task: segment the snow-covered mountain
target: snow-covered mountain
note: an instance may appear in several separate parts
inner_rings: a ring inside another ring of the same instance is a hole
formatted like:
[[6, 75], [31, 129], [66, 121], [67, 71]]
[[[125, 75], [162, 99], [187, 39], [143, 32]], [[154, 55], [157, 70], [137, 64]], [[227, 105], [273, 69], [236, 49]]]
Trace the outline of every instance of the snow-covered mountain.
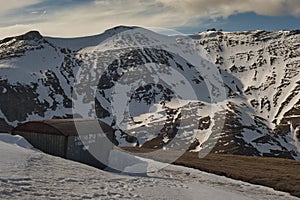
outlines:
[[[106, 31], [99, 35], [81, 38], [67, 39], [44, 37], [34, 30], [24, 35], [5, 39], [0, 42], [0, 123], [2, 131], [8, 130], [19, 123], [30, 120], [50, 118], [96, 117], [115, 128], [115, 144], [122, 146], [139, 146], [155, 148], [184, 148], [197, 151], [211, 150], [216, 153], [228, 153], [248, 155], [282, 157], [296, 159], [300, 158], [297, 137], [293, 137], [287, 117], [300, 115], [299, 84], [300, 31], [283, 31], [275, 32], [255, 31], [232, 33], [210, 31], [189, 36], [164, 36], [142, 28], [121, 26]], [[294, 129], [296, 125], [293, 120]]]

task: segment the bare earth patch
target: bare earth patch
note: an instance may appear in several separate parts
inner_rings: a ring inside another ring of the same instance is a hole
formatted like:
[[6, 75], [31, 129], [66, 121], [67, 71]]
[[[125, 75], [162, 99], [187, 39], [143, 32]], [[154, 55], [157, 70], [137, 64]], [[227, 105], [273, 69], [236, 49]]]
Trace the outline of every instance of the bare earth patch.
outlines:
[[[300, 175], [299, 171], [300, 167], [300, 161], [297, 161], [288, 159], [270, 158], [262, 157], [242, 156], [222, 154], [208, 154], [206, 157], [199, 159], [198, 153], [187, 152], [172, 164], [180, 165], [197, 169], [207, 172], [225, 176], [231, 178], [251, 183], [265, 186], [273, 188], [276, 190], [287, 192], [295, 196], [300, 197]], [[156, 151], [152, 149], [146, 149], [125, 147], [124, 150], [129, 151], [142, 157], [144, 153]], [[166, 155], [154, 156], [147, 154], [145, 157], [151, 158], [160, 161], [168, 161], [168, 152]]]

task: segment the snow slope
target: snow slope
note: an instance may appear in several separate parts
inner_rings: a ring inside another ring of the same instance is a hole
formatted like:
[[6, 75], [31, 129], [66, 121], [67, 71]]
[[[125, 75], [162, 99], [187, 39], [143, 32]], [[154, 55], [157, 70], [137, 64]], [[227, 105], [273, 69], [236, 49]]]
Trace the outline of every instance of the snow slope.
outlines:
[[[169, 166], [162, 170], [156, 172], [150, 173], [145, 176], [129, 176], [102, 171], [85, 165], [45, 154], [31, 149], [25, 148], [0, 140], [0, 199], [40, 199], [44, 198], [51, 199], [192, 199], [197, 199], [232, 200], [236, 199], [241, 200], [249, 200], [253, 199], [270, 200], [276, 199], [281, 200], [294, 200], [299, 199], [286, 193], [275, 191], [272, 189], [226, 178], [183, 167], [175, 166]], [[10, 136], [6, 135], [6, 140]]]

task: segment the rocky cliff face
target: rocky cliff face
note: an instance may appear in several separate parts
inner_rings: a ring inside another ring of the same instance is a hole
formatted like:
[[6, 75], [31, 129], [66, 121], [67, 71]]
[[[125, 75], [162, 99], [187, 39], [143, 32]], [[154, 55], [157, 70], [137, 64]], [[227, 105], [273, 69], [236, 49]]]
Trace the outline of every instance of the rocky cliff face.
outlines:
[[183, 143], [184, 148], [194, 151], [210, 150], [216, 153], [226, 153], [248, 155], [282, 157], [296, 159], [300, 158], [295, 139], [292, 135], [288, 122], [292, 122], [296, 129], [297, 120], [291, 117], [300, 115], [299, 84], [300, 56], [300, 31], [282, 31], [276, 32], [254, 31], [233, 33], [217, 32], [207, 32], [188, 36], [163, 36], [142, 28], [132, 27], [116, 27], [100, 35], [83, 38], [65, 39], [43, 37], [37, 32], [30, 32], [24, 35], [0, 40], [0, 114], [2, 131], [7, 131], [9, 127], [25, 121], [38, 119], [82, 117], [96, 117], [112, 126], [115, 130], [116, 144], [123, 146], [132, 146], [136, 145], [154, 148], [179, 148], [179, 143]]
[[[209, 53], [209, 60], [235, 77], [241, 82], [241, 86], [232, 82], [226, 86], [228, 93], [228, 97], [234, 99], [242, 96], [244, 99], [242, 104], [233, 107], [239, 110], [245, 115], [245, 110], [251, 110], [255, 124], [246, 124], [244, 118], [236, 119], [236, 121], [241, 121], [241, 124], [249, 126], [247, 128], [237, 124], [240, 133], [245, 134], [245, 132], [253, 133], [253, 131], [265, 136], [259, 138], [255, 138], [255, 134], [246, 134], [249, 136], [248, 141], [251, 145], [261, 141], [272, 143], [271, 140], [277, 139], [283, 136], [291, 135], [290, 131], [289, 121], [296, 125], [299, 113], [299, 89], [300, 53], [299, 49], [300, 41], [299, 31], [281, 31], [277, 32], [255, 31], [249, 31], [250, 32], [231, 33], [215, 32], [203, 33], [193, 36], [199, 45], [203, 46], [205, 50]], [[271, 146], [266, 149], [271, 149], [273, 153], [280, 155], [281, 149], [272, 149]], [[259, 131], [254, 125], [256, 124], [260, 127], [265, 127], [265, 131]], [[240, 114], [235, 110], [234, 115]], [[264, 135], [267, 132], [271, 133], [271, 135]], [[263, 155], [270, 155], [268, 152]]]

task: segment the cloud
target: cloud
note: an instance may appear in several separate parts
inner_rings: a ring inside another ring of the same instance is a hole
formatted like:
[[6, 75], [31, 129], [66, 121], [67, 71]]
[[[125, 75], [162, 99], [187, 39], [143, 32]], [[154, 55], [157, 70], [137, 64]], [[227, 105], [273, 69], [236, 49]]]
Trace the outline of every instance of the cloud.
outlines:
[[261, 15], [276, 16], [289, 15], [300, 16], [300, 0], [238, 0], [209, 0], [211, 1], [203, 0], [155, 0], [158, 2], [168, 7], [172, 7], [182, 11], [191, 15], [197, 15], [194, 17], [202, 17], [203, 15], [209, 17], [227, 17], [235, 13], [254, 12]]
[[171, 27], [176, 27], [179, 23], [174, 23], [174, 19], [178, 15], [175, 13], [170, 13], [166, 14], [159, 6], [156, 2], [129, 0], [113, 0], [109, 1], [97, 1], [84, 5], [76, 6], [71, 9], [67, 8], [63, 10], [47, 12], [47, 15], [43, 15], [43, 22], [39, 19], [32, 23], [32, 19], [36, 18], [36, 15], [25, 15], [17, 19], [9, 19], [12, 23], [11, 25], [7, 25], [0, 27], [0, 38], [23, 33], [32, 29], [38, 30], [45, 35], [69, 37], [97, 34], [109, 28], [119, 25], [132, 25], [148, 27], [160, 27], [158, 26], [166, 27], [171, 24], [175, 26]]
[[23, 8], [24, 7], [36, 4], [42, 1], [40, 0], [28, 0], [24, 1], [16, 0], [11, 0], [7, 1], [0, 1], [0, 12], [2, 15], [19, 8]]
[[[224, 18], [237, 13], [254, 12], [261, 15], [274, 16], [290, 15], [300, 17], [300, 0], [201, 0], [106, 0], [102, 0], [86, 1], [86, 3], [76, 4], [69, 3], [64, 6], [60, 5], [56, 7], [52, 5], [48, 9], [44, 4], [49, 0], [29, 0], [25, 1], [11, 0], [8, 4], [0, 3], [0, 16], [2, 21], [6, 21], [5, 25], [0, 23], [0, 38], [22, 33], [33, 29], [40, 30], [43, 35], [70, 37], [97, 34], [107, 29], [120, 24], [141, 26], [146, 27], [161, 27], [172, 28], [188, 26], [198, 26], [202, 19], [215, 19], [220, 17]], [[45, 13], [43, 16], [38, 16], [35, 11], [24, 13], [16, 13], [12, 12], [23, 7], [30, 8], [32, 4], [34, 9], [41, 10]], [[42, 9], [36, 6], [42, 3], [44, 3]], [[14, 13], [16, 17], [12, 17]]]

